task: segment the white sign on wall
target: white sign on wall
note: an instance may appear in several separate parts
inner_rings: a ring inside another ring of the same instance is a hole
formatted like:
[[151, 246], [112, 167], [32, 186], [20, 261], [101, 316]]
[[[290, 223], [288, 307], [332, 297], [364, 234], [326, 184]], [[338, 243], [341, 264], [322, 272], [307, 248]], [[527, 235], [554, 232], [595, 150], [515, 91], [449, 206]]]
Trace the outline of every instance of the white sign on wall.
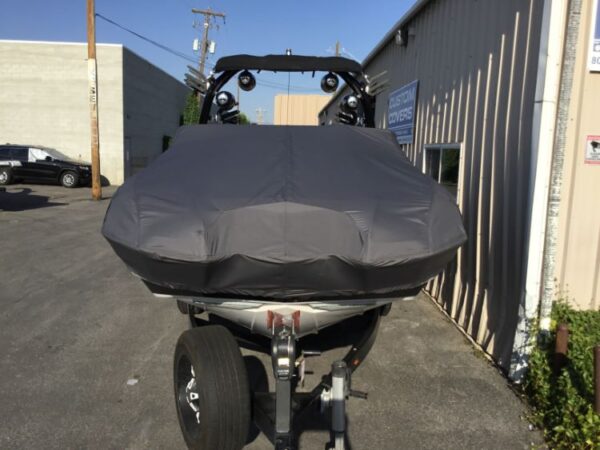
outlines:
[[585, 163], [588, 164], [600, 164], [600, 136], [588, 135], [586, 140], [586, 144]]
[[593, 9], [591, 32], [590, 45], [588, 60], [589, 70], [594, 71], [600, 72], [600, 8], [599, 6], [600, 0], [593, 0], [594, 4]]

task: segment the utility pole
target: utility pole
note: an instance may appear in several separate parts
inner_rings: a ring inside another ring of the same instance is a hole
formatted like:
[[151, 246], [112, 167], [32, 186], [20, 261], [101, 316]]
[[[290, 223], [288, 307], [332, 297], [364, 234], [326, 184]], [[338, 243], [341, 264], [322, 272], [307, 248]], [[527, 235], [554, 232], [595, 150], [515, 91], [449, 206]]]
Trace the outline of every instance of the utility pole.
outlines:
[[199, 70], [202, 75], [206, 74], [205, 73], [205, 66], [209, 39], [208, 41], [209, 30], [212, 25], [212, 19], [218, 17], [222, 18], [224, 22], [226, 17], [224, 13], [216, 12], [212, 11], [210, 8], [203, 10], [193, 8], [191, 13], [197, 14], [201, 14], [204, 16], [203, 31], [200, 51]]
[[335, 52], [335, 56], [340, 56], [340, 43], [339, 41], [340, 40], [336, 41]]
[[264, 113], [268, 110], [259, 107], [259, 108], [256, 109], [257, 119], [257, 124], [259, 125], [263, 125], [264, 121]]
[[98, 91], [97, 74], [96, 51], [95, 14], [95, 7], [94, 0], [87, 0], [87, 29], [88, 51], [88, 95], [90, 110], [91, 152], [92, 174], [92, 198], [95, 200], [102, 200], [102, 195], [100, 169], [99, 140], [98, 111]]

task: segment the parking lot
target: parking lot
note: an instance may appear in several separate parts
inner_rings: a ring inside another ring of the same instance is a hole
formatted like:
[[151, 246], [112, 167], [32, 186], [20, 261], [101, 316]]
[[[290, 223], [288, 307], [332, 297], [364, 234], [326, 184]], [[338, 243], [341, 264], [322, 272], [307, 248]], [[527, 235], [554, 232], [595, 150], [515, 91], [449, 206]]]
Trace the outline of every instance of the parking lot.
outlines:
[[[177, 338], [188, 324], [172, 302], [152, 297], [140, 281], [128, 273], [99, 232], [108, 201], [92, 202], [88, 188], [66, 189], [56, 186], [16, 185], [0, 191], [0, 265], [0, 449], [98, 448], [167, 449], [185, 448], [175, 414], [172, 383], [172, 354]], [[353, 388], [369, 392], [369, 400], [351, 399], [348, 404], [349, 440], [353, 449], [439, 449], [525, 449], [542, 442], [539, 431], [529, 431], [525, 407], [508, 386], [506, 379], [479, 354], [423, 294], [416, 301], [397, 303], [383, 322], [375, 348], [353, 378]], [[307, 429], [299, 437], [303, 449], [323, 449], [329, 435], [323, 431]], [[317, 382], [330, 363], [324, 358], [310, 360], [308, 384]], [[248, 449], [271, 449], [264, 436], [259, 436]], [[104, 195], [109, 197], [115, 188], [105, 188]]]

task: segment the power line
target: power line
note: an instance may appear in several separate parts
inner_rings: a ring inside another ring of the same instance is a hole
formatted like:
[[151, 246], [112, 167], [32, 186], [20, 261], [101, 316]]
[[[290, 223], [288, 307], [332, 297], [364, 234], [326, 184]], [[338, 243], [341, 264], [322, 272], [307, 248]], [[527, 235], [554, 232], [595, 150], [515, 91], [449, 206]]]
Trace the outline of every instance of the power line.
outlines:
[[[263, 80], [257, 78], [257, 84], [261, 86], [271, 88], [278, 89], [287, 90], [288, 86], [287, 84], [275, 82], [271, 81]], [[313, 88], [306, 86], [298, 86], [290, 85], [290, 90], [294, 91], [298, 91], [311, 92], [320, 91], [320, 88]]]
[[[95, 16], [141, 39], [173, 55], [192, 63], [197, 64], [197, 60], [183, 53], [173, 49], [120, 24], [113, 20], [97, 12]], [[264, 87], [275, 89], [287, 89], [287, 84], [264, 80], [259, 80], [257, 77], [257, 84]], [[290, 85], [290, 91], [309, 92], [319, 91], [318, 88], [312, 88], [305, 86], [298, 86]], [[206, 65], [214, 67], [214, 63], [206, 60]]]
[[[319, 90], [321, 89], [314, 88], [316, 89], [304, 88], [295, 88], [294, 86], [290, 86], [290, 91], [295, 92], [313, 93], [321, 91]], [[278, 85], [274, 85], [264, 84], [260, 82], [257, 82], [257, 86], [258, 85], [265, 88], [274, 89], [284, 91], [288, 90], [286, 86]]]
[[185, 54], [157, 42], [116, 22], [97, 12], [95, 15], [105, 21], [135, 36], [159, 48], [176, 56], [186, 60], [193, 63], [197, 63], [195, 59], [186, 55]]
[[191, 0], [182, 0], [185, 4], [186, 2], [186, 10], [187, 8], [187, 7], [192, 8], [193, 8], [193, 4], [192, 4]]

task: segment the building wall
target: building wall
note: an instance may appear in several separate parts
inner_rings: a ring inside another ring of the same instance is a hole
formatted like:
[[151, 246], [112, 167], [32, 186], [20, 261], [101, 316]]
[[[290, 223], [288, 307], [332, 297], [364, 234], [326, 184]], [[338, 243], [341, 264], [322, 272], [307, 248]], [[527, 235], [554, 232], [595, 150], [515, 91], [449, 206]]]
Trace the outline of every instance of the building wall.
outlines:
[[185, 85], [144, 59], [124, 47], [123, 54], [124, 89], [123, 93], [124, 111], [125, 167], [126, 175], [130, 175], [143, 168], [163, 152], [163, 142], [166, 137], [173, 137], [180, 124], [186, 98], [190, 91]]
[[318, 116], [319, 112], [332, 97], [328, 95], [297, 95], [277, 94], [274, 100], [274, 115], [273, 117], [275, 125], [318, 125]]
[[[427, 289], [459, 325], [504, 367], [509, 368], [516, 327], [523, 280], [531, 149], [531, 139], [543, 0], [514, 0], [492, 1], [470, 0], [432, 0], [407, 24], [411, 34], [406, 48], [396, 44], [393, 39], [366, 65], [366, 71], [371, 78], [378, 76], [377, 83], [387, 82], [387, 88], [377, 95], [376, 124], [384, 129], [387, 125], [387, 101], [390, 92], [417, 79], [419, 83], [414, 144], [403, 147], [415, 165], [422, 168], [424, 147], [429, 144], [460, 144], [461, 154], [457, 200], [463, 215], [468, 241], [459, 252], [457, 259]], [[335, 100], [320, 120], [325, 123], [335, 115]]]
[[[85, 44], [73, 43], [0, 41], [0, 143], [39, 145], [55, 148], [76, 160], [90, 161], [90, 118], [88, 98], [87, 57], [87, 48]], [[105, 45], [99, 44], [97, 48], [99, 86], [98, 91], [100, 130], [100, 150], [102, 162], [101, 173], [112, 183], [120, 184], [123, 180], [123, 155], [122, 49], [121, 45]]]
[[593, 24], [592, 9], [593, 1], [583, 1], [580, 19], [580, 26], [576, 48], [576, 58], [569, 109], [568, 126], [566, 136], [564, 167], [563, 171], [555, 277], [557, 281], [558, 295], [566, 297], [577, 307], [587, 309], [596, 309], [600, 307], [600, 212], [598, 197], [600, 190], [600, 165], [585, 164], [586, 139], [588, 135], [600, 136], [600, 117], [598, 105], [600, 97], [600, 73], [590, 72], [587, 65], [591, 28]]

